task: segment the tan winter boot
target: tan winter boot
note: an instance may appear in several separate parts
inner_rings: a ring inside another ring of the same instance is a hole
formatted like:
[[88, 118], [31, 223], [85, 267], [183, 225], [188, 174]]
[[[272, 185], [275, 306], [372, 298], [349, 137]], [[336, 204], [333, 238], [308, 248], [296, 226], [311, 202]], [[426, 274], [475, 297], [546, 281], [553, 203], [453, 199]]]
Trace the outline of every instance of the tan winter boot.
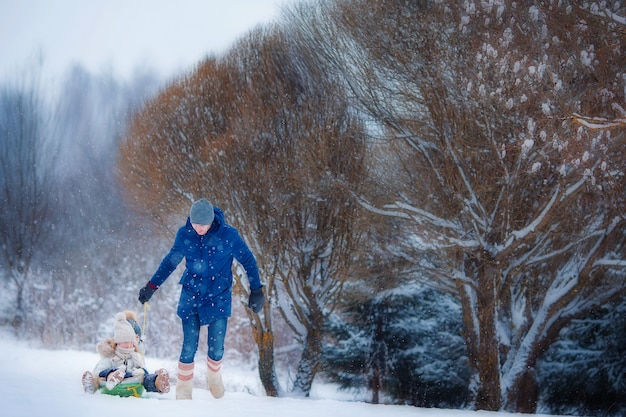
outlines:
[[178, 380], [176, 386], [176, 400], [192, 400], [193, 382], [194, 362], [187, 364], [179, 362], [178, 365]]
[[97, 389], [97, 382], [93, 375], [90, 371], [86, 371], [82, 376], [82, 384], [85, 392], [91, 394], [93, 394]]
[[163, 368], [156, 371], [155, 386], [159, 392], [163, 393], [167, 393], [170, 391], [170, 387], [169, 374], [166, 369]]
[[106, 387], [109, 390], [111, 390], [121, 382], [123, 381], [125, 374], [124, 370], [119, 369], [113, 372], [112, 372], [107, 376]]
[[224, 393], [224, 388], [221, 375], [220, 373], [222, 361], [215, 361], [208, 357], [207, 358], [208, 371], [207, 376], [207, 382], [208, 388], [215, 399], [223, 397]]

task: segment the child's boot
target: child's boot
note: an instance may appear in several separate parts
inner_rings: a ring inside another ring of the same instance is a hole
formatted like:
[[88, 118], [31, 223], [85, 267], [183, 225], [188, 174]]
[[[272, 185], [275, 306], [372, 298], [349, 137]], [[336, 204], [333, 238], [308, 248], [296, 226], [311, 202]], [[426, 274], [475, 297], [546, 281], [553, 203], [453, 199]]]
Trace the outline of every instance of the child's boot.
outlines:
[[186, 363], [178, 362], [178, 380], [176, 386], [176, 400], [191, 400], [192, 398], [193, 383], [194, 363], [184, 364]]
[[219, 398], [223, 397], [224, 393], [224, 388], [221, 375], [220, 373], [222, 361], [215, 361], [208, 357], [207, 358], [208, 371], [207, 376], [207, 384], [210, 391], [214, 398]]
[[96, 385], [96, 381], [93, 375], [90, 371], [86, 371], [82, 376], [82, 384], [85, 392], [91, 394], [93, 394], [96, 390], [97, 389]]
[[162, 393], [167, 393], [170, 391], [170, 387], [169, 374], [166, 369], [158, 369], [156, 373], [155, 385], [158, 391]]
[[125, 376], [125, 374], [124, 370], [119, 369], [117, 370], [112, 372], [107, 376], [106, 389], [111, 390], [121, 382], [122, 382]]

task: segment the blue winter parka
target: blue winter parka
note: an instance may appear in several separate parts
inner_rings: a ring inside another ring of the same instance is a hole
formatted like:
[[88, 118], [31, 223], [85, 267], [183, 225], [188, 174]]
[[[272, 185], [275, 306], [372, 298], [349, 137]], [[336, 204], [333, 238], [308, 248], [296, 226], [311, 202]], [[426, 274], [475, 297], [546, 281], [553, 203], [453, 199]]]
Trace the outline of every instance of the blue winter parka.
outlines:
[[197, 235], [188, 217], [186, 224], [178, 230], [173, 245], [150, 280], [151, 284], [157, 288], [163, 284], [184, 258], [186, 268], [179, 282], [182, 286], [177, 313], [184, 322], [197, 314], [201, 325], [207, 325], [218, 319], [230, 317], [231, 313], [233, 277], [232, 273], [233, 259], [237, 260], [245, 269], [252, 291], [261, 287], [256, 259], [236, 229], [226, 223], [222, 209], [214, 207], [214, 220], [208, 232], [203, 236]]

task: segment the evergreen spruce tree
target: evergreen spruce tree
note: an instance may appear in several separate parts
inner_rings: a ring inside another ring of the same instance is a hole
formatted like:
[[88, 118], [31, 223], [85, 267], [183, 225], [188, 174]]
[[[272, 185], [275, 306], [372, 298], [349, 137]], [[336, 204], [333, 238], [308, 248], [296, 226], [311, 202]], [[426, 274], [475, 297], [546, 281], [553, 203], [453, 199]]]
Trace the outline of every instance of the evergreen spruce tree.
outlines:
[[626, 390], [626, 333], [622, 330], [626, 329], [626, 300], [616, 305], [606, 305], [593, 311], [585, 317], [577, 320], [561, 332], [561, 340], [555, 343], [547, 353], [545, 361], [539, 366], [540, 371], [539, 376], [542, 393], [541, 397], [550, 413], [588, 415], [623, 415], [626, 411], [626, 399], [623, 394]]
[[414, 284], [379, 293], [376, 297], [355, 302], [339, 316], [335, 316], [327, 333], [333, 339], [325, 345], [324, 356], [326, 374], [343, 388], [368, 387], [372, 394], [372, 403], [389, 402], [428, 407], [458, 407], [463, 405], [468, 397], [468, 374], [467, 358], [461, 332], [460, 306], [446, 295], [419, 285]]

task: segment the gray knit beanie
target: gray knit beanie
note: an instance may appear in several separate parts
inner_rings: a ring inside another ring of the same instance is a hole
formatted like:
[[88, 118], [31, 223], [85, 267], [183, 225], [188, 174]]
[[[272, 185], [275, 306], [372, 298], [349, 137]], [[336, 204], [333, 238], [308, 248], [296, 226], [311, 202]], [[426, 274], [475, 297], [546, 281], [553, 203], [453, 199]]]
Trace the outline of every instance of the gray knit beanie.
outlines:
[[194, 202], [191, 207], [189, 216], [191, 223], [203, 225], [211, 225], [213, 221], [214, 217], [214, 210], [212, 204], [204, 198]]

